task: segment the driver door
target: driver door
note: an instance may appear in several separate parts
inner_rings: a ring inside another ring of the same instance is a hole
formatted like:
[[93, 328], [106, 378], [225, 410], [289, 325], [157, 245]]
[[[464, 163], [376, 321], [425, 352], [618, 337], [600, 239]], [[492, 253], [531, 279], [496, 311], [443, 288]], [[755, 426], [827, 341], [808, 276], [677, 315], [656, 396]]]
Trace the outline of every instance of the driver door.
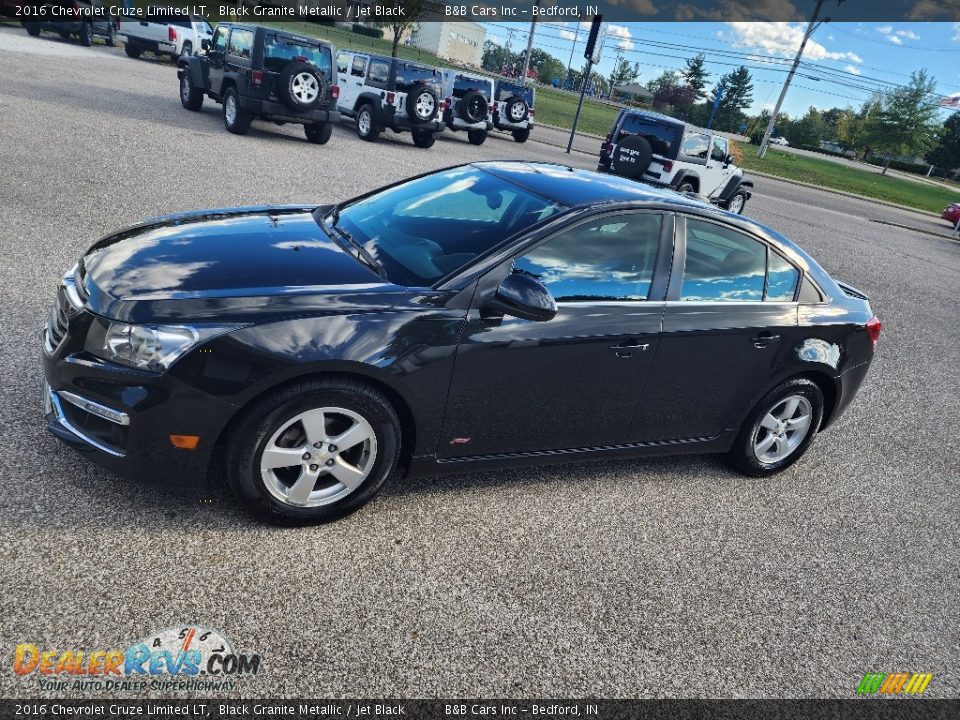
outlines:
[[210, 89], [219, 97], [224, 76], [225, 68], [226, 53], [229, 31], [229, 27], [221, 25], [217, 27], [211, 46], [207, 53], [208, 65], [208, 75], [210, 83]]
[[[629, 211], [594, 217], [558, 233], [481, 277], [459, 343], [438, 454], [439, 458], [596, 447], [629, 442], [631, 419], [641, 398], [658, 345], [667, 272], [672, 251], [673, 217], [655, 212]], [[558, 305], [558, 315], [546, 322], [492, 314], [484, 308], [499, 284], [511, 272], [533, 275], [551, 292]]]
[[711, 139], [710, 153], [707, 159], [707, 169], [701, 189], [701, 194], [705, 196], [710, 197], [721, 191], [725, 186], [729, 177], [735, 169], [727, 163], [728, 149], [728, 142], [726, 138], [715, 135]]

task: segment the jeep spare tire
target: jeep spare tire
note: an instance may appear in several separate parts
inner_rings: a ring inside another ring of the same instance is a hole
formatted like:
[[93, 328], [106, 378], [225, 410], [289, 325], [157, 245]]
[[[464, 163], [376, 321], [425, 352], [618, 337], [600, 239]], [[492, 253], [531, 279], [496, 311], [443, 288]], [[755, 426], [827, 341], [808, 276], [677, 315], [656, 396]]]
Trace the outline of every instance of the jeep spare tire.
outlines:
[[505, 102], [505, 110], [506, 120], [511, 123], [518, 123], [526, 120], [529, 115], [529, 107], [524, 99], [518, 95], [509, 97]]
[[488, 116], [489, 105], [486, 97], [480, 92], [476, 90], [468, 90], [458, 102], [457, 113], [461, 119], [470, 124], [475, 124], [483, 121]]
[[293, 61], [285, 66], [280, 73], [278, 92], [282, 101], [293, 110], [300, 111], [312, 110], [317, 107], [327, 94], [327, 83], [321, 72], [314, 66], [306, 62], [300, 61]]
[[406, 107], [408, 115], [413, 122], [420, 123], [424, 123], [429, 122], [434, 119], [439, 105], [439, 98], [437, 94], [431, 87], [424, 84], [419, 84], [408, 92], [406, 100]]
[[652, 156], [652, 149], [650, 144], [644, 137], [637, 135], [631, 135], [624, 138], [619, 142], [614, 150], [612, 158], [612, 167], [615, 174], [632, 179], [640, 179], [651, 164]]

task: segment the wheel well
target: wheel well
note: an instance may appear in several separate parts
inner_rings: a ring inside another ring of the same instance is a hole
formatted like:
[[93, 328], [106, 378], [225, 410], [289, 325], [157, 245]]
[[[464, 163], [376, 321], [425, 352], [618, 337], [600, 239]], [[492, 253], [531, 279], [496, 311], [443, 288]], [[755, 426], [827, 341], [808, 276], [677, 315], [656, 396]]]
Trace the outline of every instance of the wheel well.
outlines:
[[824, 397], [824, 411], [819, 430], [828, 424], [836, 406], [837, 398], [837, 394], [835, 386], [832, 379], [825, 373], [810, 371], [799, 374], [797, 377], [804, 377], [815, 383], [820, 389]]
[[[398, 462], [398, 468], [403, 475], [408, 469], [416, 443], [416, 427], [412, 412], [403, 397], [387, 384], [359, 373], [339, 372], [315, 373], [295, 377], [267, 388], [247, 401], [230, 419], [221, 431], [215, 443], [211, 458], [222, 457], [226, 450], [226, 446], [235, 428], [242, 420], [251, 406], [264, 397], [277, 392], [289, 385], [313, 378], [340, 378], [354, 382], [360, 382], [382, 393], [387, 399], [397, 414], [401, 428], [400, 456]], [[217, 465], [213, 459], [210, 464]]]
[[685, 183], [689, 182], [693, 187], [695, 191], [699, 192], [700, 180], [698, 176], [694, 174], [688, 174], [681, 177], [680, 179], [676, 184], [678, 188]]
[[231, 78], [227, 78], [223, 80], [221, 86], [219, 95], [222, 99], [228, 88], [236, 86], [236, 82]]

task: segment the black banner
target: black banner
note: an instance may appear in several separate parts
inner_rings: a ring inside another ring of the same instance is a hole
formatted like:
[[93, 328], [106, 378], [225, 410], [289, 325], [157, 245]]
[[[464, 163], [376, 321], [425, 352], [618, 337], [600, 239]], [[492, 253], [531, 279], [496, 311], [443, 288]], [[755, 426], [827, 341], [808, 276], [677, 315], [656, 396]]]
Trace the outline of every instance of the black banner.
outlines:
[[[109, 18], [145, 21], [153, 19], [200, 16], [216, 21], [260, 22], [297, 20], [332, 23], [438, 22], [458, 20], [529, 23], [533, 19], [546, 22], [586, 21], [600, 13], [606, 22], [741, 21], [803, 21], [809, 18], [818, 0], [766, 0], [762, 2], [747, 0], [598, 0], [594, 1], [556, 0], [508, 0], [475, 2], [450, 0], [272, 0], [265, 2], [234, 0], [227, 2], [183, 2], [176, 0], [149, 3], [131, 0], [90, 0], [42, 2], [38, 0], [6, 0], [2, 5], [13, 21], [67, 21], [81, 18]], [[820, 16], [830, 16], [832, 22], [960, 22], [960, 0], [824, 0]]]
[[290, 720], [304, 718], [352, 718], [378, 720], [413, 718], [417, 720], [483, 718], [537, 718], [547, 720], [559, 718], [588, 718], [594, 720], [685, 720], [689, 719], [744, 720], [860, 720], [907, 720], [933, 718], [955, 718], [960, 716], [960, 700], [922, 700], [906, 699], [872, 700], [482, 700], [301, 700], [297, 699], [221, 700], [56, 700], [37, 699], [24, 701], [0, 700], [0, 718], [66, 717], [71, 718], [222, 718]]

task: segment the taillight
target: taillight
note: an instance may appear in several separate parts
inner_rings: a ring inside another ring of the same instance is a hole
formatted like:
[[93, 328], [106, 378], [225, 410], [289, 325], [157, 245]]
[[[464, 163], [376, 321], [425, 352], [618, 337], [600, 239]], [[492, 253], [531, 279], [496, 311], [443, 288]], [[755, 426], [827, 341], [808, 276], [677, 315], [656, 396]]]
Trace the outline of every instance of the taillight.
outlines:
[[253, 70], [251, 78], [252, 84], [255, 86], [259, 86], [262, 84], [263, 76], [263, 71], [257, 70]]
[[875, 315], [866, 323], [866, 330], [871, 343], [872, 348], [874, 350], [882, 329], [882, 323]]
[[340, 89], [338, 85], [332, 85], [330, 88], [330, 95], [332, 99], [339, 99]]
[[664, 171], [669, 172], [668, 173], [672, 171], [673, 167], [673, 162], [669, 160], [665, 160], [667, 161], [663, 161], [662, 166], [664, 170]]
[[177, 34], [176, 29], [172, 26], [168, 26], [168, 40], [171, 42], [175, 42], [177, 39]]
[[395, 99], [395, 93], [393, 92], [387, 92], [386, 97], [386, 102], [391, 105], [394, 103]]

